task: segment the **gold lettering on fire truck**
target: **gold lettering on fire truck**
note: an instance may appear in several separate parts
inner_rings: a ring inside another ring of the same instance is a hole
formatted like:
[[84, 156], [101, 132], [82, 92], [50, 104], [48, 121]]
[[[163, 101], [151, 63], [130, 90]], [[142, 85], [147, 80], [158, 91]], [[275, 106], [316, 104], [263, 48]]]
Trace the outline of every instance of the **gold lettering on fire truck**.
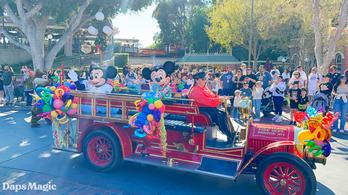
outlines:
[[290, 132], [286, 129], [268, 128], [254, 128], [253, 134], [253, 138], [257, 138], [255, 137], [266, 139], [270, 139], [285, 140], [289, 140], [290, 136]]

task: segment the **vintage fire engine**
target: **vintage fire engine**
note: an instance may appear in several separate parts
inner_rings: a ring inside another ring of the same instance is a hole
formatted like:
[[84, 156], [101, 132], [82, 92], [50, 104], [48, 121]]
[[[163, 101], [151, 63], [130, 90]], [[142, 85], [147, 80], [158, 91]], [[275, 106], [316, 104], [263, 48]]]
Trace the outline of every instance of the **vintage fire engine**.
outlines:
[[316, 189], [316, 180], [313, 170], [316, 162], [325, 164], [325, 158], [309, 155], [302, 147], [298, 147], [295, 141], [295, 126], [280, 126], [267, 124], [253, 123], [251, 119], [246, 126], [240, 125], [229, 118], [229, 128], [237, 133], [232, 144], [216, 137], [215, 133], [217, 126], [213, 125], [209, 116], [199, 112], [198, 108], [193, 101], [186, 99], [166, 99], [165, 124], [167, 132], [167, 155], [163, 158], [159, 142], [155, 141], [145, 145], [144, 140], [134, 136], [134, 129], [128, 125], [129, 119], [136, 111], [134, 101], [139, 100], [142, 96], [117, 93], [113, 94], [98, 94], [78, 91], [73, 94], [78, 100], [78, 112], [76, 117], [63, 124], [53, 122], [54, 148], [83, 154], [87, 162], [94, 168], [100, 171], [108, 171], [118, 166], [124, 161], [130, 161], [184, 171], [221, 177], [229, 179], [235, 179], [242, 174], [252, 174], [256, 176], [257, 183], [266, 194], [314, 194]]

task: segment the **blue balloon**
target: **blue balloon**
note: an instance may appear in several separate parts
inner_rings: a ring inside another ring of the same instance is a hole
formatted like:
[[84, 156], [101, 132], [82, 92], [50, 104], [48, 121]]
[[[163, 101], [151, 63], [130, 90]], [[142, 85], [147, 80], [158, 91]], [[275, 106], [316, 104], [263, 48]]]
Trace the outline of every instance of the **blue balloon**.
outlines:
[[306, 109], [306, 111], [309, 117], [313, 117], [317, 115], [317, 113], [316, 109], [310, 106]]
[[41, 99], [37, 101], [39, 102], [36, 103], [36, 107], [41, 109], [43, 107], [44, 103], [45, 102]]
[[331, 148], [332, 150], [330, 143], [328, 141], [324, 141], [324, 145], [323, 143], [322, 148], [323, 153], [322, 154], [326, 157], [328, 157], [331, 153]]
[[75, 84], [70, 84], [70, 89], [72, 90], [76, 90], [77, 88]]
[[147, 134], [141, 129], [136, 129], [134, 132], [135, 137], [142, 138], [146, 137]]
[[155, 121], [158, 122], [161, 120], [161, 112], [158, 110], [154, 110], [153, 114], [154, 118]]
[[152, 112], [148, 107], [148, 104], [147, 104], [143, 107], [142, 108], [142, 114], [143, 112], [146, 116]]

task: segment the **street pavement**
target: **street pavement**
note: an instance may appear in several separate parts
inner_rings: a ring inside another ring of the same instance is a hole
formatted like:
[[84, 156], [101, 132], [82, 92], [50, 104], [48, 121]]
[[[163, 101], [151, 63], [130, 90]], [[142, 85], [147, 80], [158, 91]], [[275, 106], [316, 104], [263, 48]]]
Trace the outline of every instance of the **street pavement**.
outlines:
[[[253, 176], [242, 176], [236, 181], [232, 181], [215, 177], [205, 176], [138, 164], [132, 163], [126, 163], [121, 167], [113, 172], [105, 173], [96, 172], [90, 168], [84, 160], [83, 156], [78, 154], [63, 152], [51, 149], [51, 143], [50, 126], [43, 123], [41, 127], [34, 129], [30, 128], [30, 112], [23, 110], [19, 111], [9, 109], [0, 111], [0, 185], [0, 195], [4, 194], [83, 194], [197, 194], [261, 194], [256, 184]], [[340, 195], [348, 194], [348, 190], [347, 186], [348, 182], [347, 172], [348, 168], [348, 135], [334, 135], [332, 139], [332, 144], [333, 150], [331, 156], [328, 158], [326, 166], [319, 165], [315, 173], [318, 181], [317, 188], [317, 194], [322, 195], [336, 194]], [[5, 184], [24, 184], [29, 182], [34, 182], [48, 186], [54, 187], [55, 190], [49, 189], [45, 192], [41, 191], [20, 191], [16, 193], [13, 191], [3, 189]]]

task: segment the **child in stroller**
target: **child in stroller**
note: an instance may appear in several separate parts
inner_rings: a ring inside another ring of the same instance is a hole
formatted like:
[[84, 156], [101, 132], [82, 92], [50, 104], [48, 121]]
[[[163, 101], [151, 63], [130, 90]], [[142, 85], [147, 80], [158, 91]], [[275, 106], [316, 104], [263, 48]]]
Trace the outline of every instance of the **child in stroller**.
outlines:
[[326, 94], [319, 92], [318, 92], [314, 95], [313, 100], [311, 104], [311, 107], [315, 108], [318, 111], [320, 111], [324, 113], [324, 115], [327, 111], [328, 113], [329, 107], [329, 98]]
[[273, 113], [273, 107], [272, 92], [269, 91], [270, 87], [267, 87], [264, 91], [262, 96], [261, 105], [261, 109], [263, 113], [263, 114], [265, 117], [269, 116], [272, 111]]

